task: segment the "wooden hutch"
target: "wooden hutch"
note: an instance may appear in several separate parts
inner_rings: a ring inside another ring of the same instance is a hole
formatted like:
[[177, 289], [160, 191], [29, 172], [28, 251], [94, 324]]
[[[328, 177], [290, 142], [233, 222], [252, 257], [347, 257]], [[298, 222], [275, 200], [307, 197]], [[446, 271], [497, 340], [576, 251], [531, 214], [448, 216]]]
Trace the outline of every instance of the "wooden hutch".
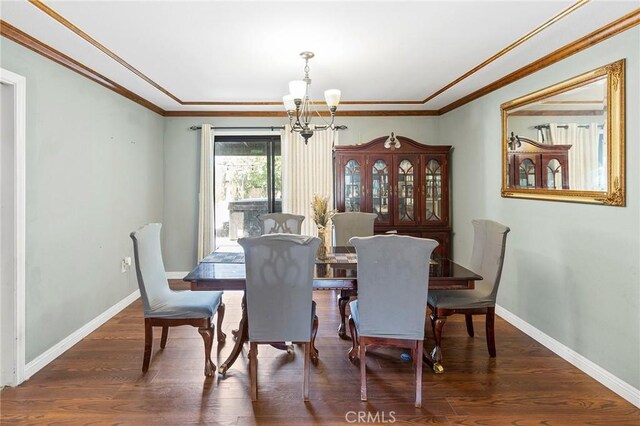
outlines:
[[512, 134], [507, 143], [508, 149], [508, 157], [507, 186], [511, 188], [552, 189], [570, 189], [569, 178], [569, 169], [568, 152], [572, 145], [551, 145], [542, 143], [523, 137]]
[[335, 146], [334, 153], [335, 199], [337, 210], [341, 212], [372, 212], [377, 214], [374, 231], [378, 234], [395, 231], [399, 234], [435, 239], [441, 244], [435, 251], [444, 256], [450, 257], [451, 231], [449, 205], [449, 176], [448, 171], [450, 146], [432, 146], [421, 144], [404, 136], [391, 137], [384, 136], [360, 145]]

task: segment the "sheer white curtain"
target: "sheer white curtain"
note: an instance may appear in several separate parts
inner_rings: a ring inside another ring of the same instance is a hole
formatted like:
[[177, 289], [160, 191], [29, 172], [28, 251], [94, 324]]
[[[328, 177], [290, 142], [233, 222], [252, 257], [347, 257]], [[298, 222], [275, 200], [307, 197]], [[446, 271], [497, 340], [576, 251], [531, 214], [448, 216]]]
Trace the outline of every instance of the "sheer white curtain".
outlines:
[[560, 125], [556, 123], [550, 123], [549, 128], [551, 136], [551, 143], [555, 145], [572, 145], [568, 152], [569, 168], [569, 185], [571, 190], [606, 190], [606, 179], [603, 185], [603, 177], [599, 165], [599, 155], [598, 151], [599, 139], [598, 123], [592, 123], [580, 125], [576, 123], [571, 123]]
[[209, 124], [203, 124], [201, 132], [200, 161], [199, 204], [198, 248], [198, 263], [215, 248], [215, 221], [214, 198], [214, 134], [213, 130]]
[[314, 133], [306, 146], [304, 140], [298, 133], [292, 133], [288, 124], [281, 133], [282, 143], [282, 212], [302, 215], [306, 218], [302, 226], [302, 234], [315, 236], [317, 232], [315, 224], [311, 218], [311, 209], [310, 205], [314, 194], [329, 197], [329, 206], [333, 206], [333, 178], [332, 151], [333, 145], [337, 144], [338, 132], [330, 131], [322, 131]]

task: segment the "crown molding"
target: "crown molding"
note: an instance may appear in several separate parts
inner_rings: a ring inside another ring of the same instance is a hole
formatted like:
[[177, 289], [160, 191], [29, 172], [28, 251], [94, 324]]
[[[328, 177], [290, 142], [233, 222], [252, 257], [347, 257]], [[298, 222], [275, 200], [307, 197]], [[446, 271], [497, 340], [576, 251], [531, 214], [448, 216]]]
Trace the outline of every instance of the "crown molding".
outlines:
[[[283, 111], [234, 111], [230, 110], [228, 111], [165, 111], [163, 115], [173, 117], [197, 116], [206, 117], [277, 117], [286, 118], [287, 114]], [[395, 116], [439, 116], [438, 110], [343, 110], [336, 113], [336, 117]], [[323, 112], [319, 115], [328, 116], [328, 113]]]
[[[545, 56], [480, 89], [453, 102], [438, 110], [355, 110], [339, 111], [337, 116], [352, 116], [356, 117], [375, 116], [436, 116], [445, 114], [463, 105], [501, 88], [568, 57], [640, 24], [640, 8], [573, 42], [568, 44]], [[287, 117], [284, 112], [268, 111], [167, 111], [75, 60], [18, 29], [0, 19], [0, 35], [5, 37], [70, 69], [75, 72], [159, 114], [163, 116], [244, 117]], [[373, 105], [388, 104], [422, 104], [422, 101], [345, 101], [341, 104], [369, 104]], [[214, 105], [280, 105], [280, 102], [245, 102], [227, 103], [221, 102]], [[213, 105], [208, 102], [184, 102], [183, 105]], [[41, 2], [33, 0], [32, 2], [40, 8]]]
[[[140, 78], [181, 105], [198, 106], [253, 106], [280, 105], [281, 101], [243, 101], [239, 102], [227, 101], [184, 101], [134, 67], [122, 58], [51, 8], [40, 0], [27, 0], [33, 5], [53, 19], [107, 55]], [[342, 105], [423, 105], [428, 101], [436, 97], [447, 90], [525, 42], [574, 11], [586, 4], [591, 0], [578, 0], [577, 2], [562, 11], [494, 55], [423, 100], [412, 100], [362, 101], [354, 100], [341, 102]]]
[[512, 83], [590, 47], [633, 27], [640, 24], [640, 8], [573, 42], [568, 44], [545, 56], [472, 93], [461, 98], [438, 110], [439, 115], [444, 114], [483, 96]]
[[574, 4], [562, 11], [520, 38], [483, 62], [456, 79], [423, 100], [422, 102], [425, 103], [441, 94], [452, 87], [491, 63], [498, 59], [544, 30], [566, 16], [589, 2], [591, 0], [579, 0]]
[[109, 89], [161, 115], [164, 115], [164, 110], [124, 87], [57, 50], [45, 44], [4, 21], [0, 19], [0, 35], [21, 45], [65, 67]]

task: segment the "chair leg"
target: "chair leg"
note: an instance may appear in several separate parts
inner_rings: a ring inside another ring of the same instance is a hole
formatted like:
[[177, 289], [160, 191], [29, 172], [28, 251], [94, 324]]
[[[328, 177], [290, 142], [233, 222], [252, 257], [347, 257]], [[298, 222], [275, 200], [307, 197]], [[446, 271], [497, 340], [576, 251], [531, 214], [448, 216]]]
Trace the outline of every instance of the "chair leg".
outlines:
[[419, 339], [416, 343], [416, 347], [414, 352], [416, 353], [416, 359], [415, 363], [416, 373], [416, 396], [415, 407], [420, 408], [422, 404], [422, 368], [423, 364], [422, 360], [423, 356], [423, 341]]
[[316, 347], [315, 344], [318, 328], [318, 319], [317, 314], [314, 318], [313, 323], [312, 336], [310, 344], [310, 358], [311, 360], [314, 364], [318, 362], [319, 354], [319, 352]]
[[366, 373], [366, 345], [364, 342], [364, 338], [361, 338], [359, 346], [360, 350], [360, 371], [361, 393], [361, 401], [367, 401]]
[[226, 335], [222, 330], [222, 325], [225, 313], [225, 304], [221, 302], [217, 310], [217, 339], [218, 343], [224, 343], [226, 339]]
[[250, 370], [250, 377], [251, 397], [252, 401], [257, 401], [257, 355], [258, 351], [257, 347], [257, 343], [250, 342], [249, 364]]
[[161, 341], [160, 345], [161, 349], [164, 349], [166, 346], [168, 335], [169, 326], [163, 326], [162, 329]]
[[310, 367], [310, 359], [313, 349], [311, 343], [307, 342], [304, 345], [304, 367], [303, 390], [303, 401], [309, 401], [309, 389]]
[[210, 325], [207, 327], [199, 327], [198, 330], [202, 337], [204, 341], [205, 363], [205, 367], [204, 372], [205, 376], [209, 377], [213, 376], [216, 368], [211, 359], [212, 342], [214, 333], [214, 328]]
[[469, 336], [472, 337], [474, 337], [474, 332], [472, 316], [471, 314], [465, 314], [465, 318], [467, 331]]
[[349, 318], [349, 326], [350, 332], [352, 339], [352, 348], [349, 350], [348, 355], [350, 361], [355, 362], [358, 358], [358, 342], [359, 340], [355, 323], [351, 316]]
[[152, 350], [153, 334], [153, 329], [151, 324], [151, 320], [149, 318], [145, 318], [145, 343], [143, 361], [142, 372], [145, 373], [147, 372], [149, 367]]
[[495, 334], [494, 330], [495, 314], [495, 307], [490, 307], [492, 308], [487, 308], [486, 319], [485, 323], [486, 329], [487, 345], [489, 353], [491, 357], [496, 357]]

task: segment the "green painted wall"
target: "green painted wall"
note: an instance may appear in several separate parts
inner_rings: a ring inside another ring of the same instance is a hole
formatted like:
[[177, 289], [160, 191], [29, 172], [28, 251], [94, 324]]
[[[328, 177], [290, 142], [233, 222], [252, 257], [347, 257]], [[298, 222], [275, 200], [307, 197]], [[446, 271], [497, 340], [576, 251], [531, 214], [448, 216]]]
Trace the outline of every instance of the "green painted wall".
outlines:
[[[473, 236], [470, 221], [474, 218], [490, 218], [509, 225], [513, 231], [508, 236], [506, 260], [498, 300], [500, 305], [543, 332], [607, 370], [636, 388], [640, 388], [640, 173], [637, 165], [640, 159], [640, 109], [640, 28], [636, 27], [440, 117], [439, 128], [441, 142], [455, 145], [453, 156], [453, 201], [454, 259], [469, 259]], [[501, 198], [501, 127], [500, 104], [615, 61], [626, 57], [626, 122], [627, 208], [595, 205]], [[498, 349], [501, 337], [497, 335]]]
[[27, 106], [26, 165], [26, 362], [32, 360], [130, 294], [137, 288], [135, 271], [120, 273], [120, 260], [133, 254], [129, 233], [146, 222], [162, 221], [163, 181], [163, 141], [164, 123], [162, 117], [21, 46], [1, 38], [1, 67], [26, 77]]

